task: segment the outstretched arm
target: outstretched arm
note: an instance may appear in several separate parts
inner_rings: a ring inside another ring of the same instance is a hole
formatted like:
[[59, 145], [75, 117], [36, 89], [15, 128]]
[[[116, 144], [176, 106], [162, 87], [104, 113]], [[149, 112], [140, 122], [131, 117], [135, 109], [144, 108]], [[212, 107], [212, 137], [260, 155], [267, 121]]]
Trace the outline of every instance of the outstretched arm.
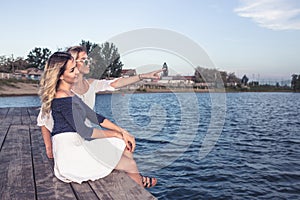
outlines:
[[134, 76], [124, 78], [120, 78], [110, 84], [112, 87], [116, 88], [120, 88], [140, 81], [143, 79], [158, 79], [160, 78], [160, 74], [163, 70], [161, 69], [159, 70], [154, 71], [147, 73], [141, 74]]

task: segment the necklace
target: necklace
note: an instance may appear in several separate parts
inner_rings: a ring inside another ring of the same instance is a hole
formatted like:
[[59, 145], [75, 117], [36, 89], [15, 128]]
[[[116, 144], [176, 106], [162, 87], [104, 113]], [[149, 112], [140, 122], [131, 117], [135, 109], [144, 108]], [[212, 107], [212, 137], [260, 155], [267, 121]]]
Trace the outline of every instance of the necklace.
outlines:
[[87, 92], [89, 88], [89, 84], [87, 80], [85, 79], [83, 79], [82, 83], [77, 85], [76, 84], [74, 88], [73, 86], [73, 89], [70, 90], [72, 91], [78, 95], [83, 95]]
[[74, 94], [71, 90], [67, 90], [61, 89], [60, 88], [56, 91], [61, 91], [68, 95], [69, 96], [74, 96]]

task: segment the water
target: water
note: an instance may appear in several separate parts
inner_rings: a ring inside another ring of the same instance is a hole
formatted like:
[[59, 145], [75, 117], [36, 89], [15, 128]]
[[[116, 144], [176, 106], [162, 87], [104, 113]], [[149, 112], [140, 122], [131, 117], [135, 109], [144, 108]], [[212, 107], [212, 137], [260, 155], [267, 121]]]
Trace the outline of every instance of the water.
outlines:
[[[148, 190], [159, 199], [300, 199], [300, 94], [292, 93], [227, 93], [226, 97], [224, 125], [215, 145], [206, 157], [200, 159], [199, 154], [210, 124], [215, 120], [211, 118], [213, 107], [217, 107], [220, 111], [224, 105], [212, 105], [213, 99], [222, 98], [222, 94], [170, 94], [107, 95], [97, 97], [97, 110], [114, 119], [123, 127], [127, 129], [137, 137], [137, 147], [135, 155], [143, 174], [157, 176], [160, 183], [155, 187]], [[196, 135], [192, 118], [199, 118]], [[182, 123], [183, 118], [191, 119], [191, 123]], [[177, 145], [177, 149], [167, 145], [171, 143]], [[186, 95], [186, 100], [182, 99], [181, 95]], [[193, 107], [196, 100], [198, 108]], [[180, 139], [185, 139], [186, 143], [182, 143]], [[153, 167], [154, 171], [148, 170]]]
[[0, 97], [0, 108], [11, 107], [35, 107], [40, 106], [40, 100], [38, 96], [13, 96], [9, 97]]
[[[96, 110], [111, 119], [136, 136], [137, 145], [135, 155], [138, 164], [143, 174], [157, 177], [159, 181], [158, 185], [148, 190], [159, 199], [300, 199], [300, 93], [245, 93], [211, 94], [204, 93], [190, 94], [155, 93], [155, 94], [131, 94], [97, 95]], [[209, 150], [208, 154], [203, 157], [199, 156], [202, 150]], [[226, 97], [226, 102], [221, 101], [215, 100]], [[0, 97], [1, 106], [3, 101]]]

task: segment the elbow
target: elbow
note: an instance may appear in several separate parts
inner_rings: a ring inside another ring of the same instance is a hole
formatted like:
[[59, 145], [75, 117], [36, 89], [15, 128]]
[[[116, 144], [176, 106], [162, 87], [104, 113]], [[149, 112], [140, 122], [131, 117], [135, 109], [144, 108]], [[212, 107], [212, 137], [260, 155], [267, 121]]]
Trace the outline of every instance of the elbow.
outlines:
[[82, 128], [78, 129], [77, 133], [82, 137], [85, 138], [91, 138], [93, 134], [93, 128], [85, 127], [86, 128]]
[[106, 128], [106, 125], [107, 119], [104, 119], [99, 125], [102, 127]]
[[118, 88], [118, 80], [115, 81], [111, 83], [110, 82], [110, 86], [116, 89]]

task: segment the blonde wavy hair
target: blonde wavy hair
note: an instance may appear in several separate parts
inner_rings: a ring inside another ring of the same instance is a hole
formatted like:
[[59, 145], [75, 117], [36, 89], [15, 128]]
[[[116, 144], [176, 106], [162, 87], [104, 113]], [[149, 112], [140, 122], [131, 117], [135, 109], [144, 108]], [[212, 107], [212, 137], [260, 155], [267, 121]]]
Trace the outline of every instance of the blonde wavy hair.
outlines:
[[38, 93], [42, 102], [42, 116], [47, 115], [49, 114], [51, 107], [52, 100], [56, 97], [55, 96], [60, 80], [60, 77], [64, 72], [66, 68], [67, 62], [74, 59], [70, 53], [66, 52], [54, 52], [49, 58], [47, 62], [40, 82], [40, 86], [39, 91]]

